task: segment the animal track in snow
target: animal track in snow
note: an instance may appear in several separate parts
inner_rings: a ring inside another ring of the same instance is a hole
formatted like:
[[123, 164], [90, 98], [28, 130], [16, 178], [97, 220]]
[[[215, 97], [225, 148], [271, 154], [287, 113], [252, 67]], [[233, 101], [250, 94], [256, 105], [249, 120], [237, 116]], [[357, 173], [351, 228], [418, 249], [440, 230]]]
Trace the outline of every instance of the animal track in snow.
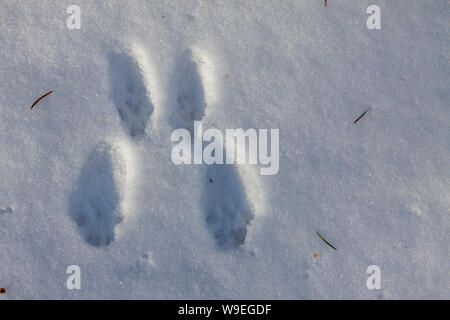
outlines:
[[[258, 213], [262, 213], [263, 195], [260, 185], [256, 185], [257, 180], [250, 174], [251, 168], [244, 169], [233, 165], [212, 164], [205, 167], [205, 180], [203, 206], [207, 225], [220, 247], [226, 249], [235, 248], [244, 244], [248, 235], [248, 228]], [[176, 94], [175, 109], [170, 118], [172, 126], [176, 128], [185, 128], [193, 132], [194, 121], [201, 121], [207, 116], [212, 105], [216, 102], [218, 85], [215, 79], [215, 67], [201, 50], [186, 50], [179, 59], [176, 68], [174, 88]]]
[[198, 52], [198, 50], [194, 52], [188, 48], [180, 57], [176, 66], [175, 81], [175, 89], [176, 93], [175, 110], [170, 119], [172, 125], [176, 128], [185, 128], [193, 132], [193, 122], [202, 120], [206, 114], [207, 102], [211, 102], [211, 98], [214, 88], [208, 88], [209, 92], [209, 97], [205, 91], [205, 84], [210, 83], [212, 66], [205, 55]]
[[[262, 212], [262, 201], [253, 196], [253, 192], [260, 197], [263, 196], [259, 186], [246, 186], [237, 167], [233, 165], [226, 165], [215, 164], [207, 166], [206, 173], [204, 196], [204, 209], [206, 217], [206, 221], [219, 246], [225, 249], [235, 248], [245, 243], [248, 228], [254, 219], [256, 215]], [[253, 187], [253, 191], [249, 191], [249, 187]]]
[[70, 197], [69, 210], [70, 215], [76, 222], [79, 227], [80, 233], [89, 244], [96, 246], [102, 246], [110, 244], [114, 239], [116, 226], [123, 221], [123, 203], [124, 185], [127, 174], [125, 159], [118, 147], [104, 143], [94, 149], [86, 163], [77, 182], [76, 188]]
[[148, 72], [148, 67], [146, 57], [137, 49], [132, 52], [123, 52], [110, 54], [110, 62], [113, 100], [122, 122], [132, 137], [140, 137], [144, 135], [150, 121], [150, 117], [155, 109], [150, 98], [149, 86], [146, 75]]

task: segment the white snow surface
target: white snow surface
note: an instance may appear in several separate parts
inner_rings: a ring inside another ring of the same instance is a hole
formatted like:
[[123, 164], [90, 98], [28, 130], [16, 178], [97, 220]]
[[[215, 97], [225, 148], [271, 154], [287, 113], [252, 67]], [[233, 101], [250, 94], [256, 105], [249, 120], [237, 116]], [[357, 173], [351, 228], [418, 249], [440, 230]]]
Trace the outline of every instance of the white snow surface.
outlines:
[[[0, 286], [8, 291], [0, 299], [444, 299], [449, 299], [450, 127], [449, 2], [445, 0], [373, 0], [329, 0], [326, 9], [322, 0], [194, 1], [75, 1], [81, 9], [81, 30], [69, 30], [66, 25], [68, 1], [0, 1]], [[191, 128], [192, 120], [202, 120], [204, 128], [280, 129], [280, 167], [277, 175], [262, 176], [250, 166], [228, 165], [174, 165], [171, 160], [171, 132], [177, 127]], [[381, 7], [381, 31], [366, 28], [367, 7], [373, 3]], [[66, 269], [73, 264], [81, 267], [81, 290], [68, 290]], [[381, 269], [381, 290], [368, 290], [366, 268], [375, 264]], [[29, 110], [34, 100], [50, 90], [55, 91]], [[317, 236], [317, 231], [338, 249], [334, 251]], [[356, 124], [352, 123], [366, 108], [370, 111]]]

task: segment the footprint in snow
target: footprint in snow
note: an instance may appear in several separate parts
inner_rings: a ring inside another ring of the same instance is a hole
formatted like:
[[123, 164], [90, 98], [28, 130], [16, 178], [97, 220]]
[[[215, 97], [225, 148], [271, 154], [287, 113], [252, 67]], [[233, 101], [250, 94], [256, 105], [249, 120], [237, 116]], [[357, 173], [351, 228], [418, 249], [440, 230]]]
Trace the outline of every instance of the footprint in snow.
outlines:
[[77, 223], [80, 233], [89, 244], [96, 246], [102, 246], [110, 244], [115, 239], [115, 227], [124, 220], [122, 207], [123, 197], [123, 188], [127, 173], [124, 159], [120, 149], [116, 146], [104, 143], [95, 148], [84, 166], [69, 201], [69, 213], [73, 220]]
[[175, 86], [176, 94], [175, 109], [170, 118], [171, 123], [174, 128], [185, 128], [193, 132], [194, 121], [199, 121], [203, 119], [205, 115], [207, 105], [205, 99], [205, 91], [202, 82], [202, 78], [199, 71], [200, 64], [203, 63], [201, 59], [193, 55], [192, 50], [188, 49], [182, 54], [178, 60], [174, 77], [175, 77]]
[[123, 125], [127, 130], [130, 136], [134, 138], [138, 138], [143, 136], [149, 126], [151, 116], [154, 110], [150, 97], [149, 87], [145, 76], [147, 72], [145, 58], [130, 52], [112, 53], [109, 58], [111, 73], [111, 84], [113, 100]]
[[249, 227], [255, 217], [255, 209], [247, 194], [243, 181], [236, 166], [232, 165], [215, 164], [206, 166], [203, 206], [207, 224], [219, 247], [226, 249], [230, 249], [238, 247], [244, 244], [246, 239]]

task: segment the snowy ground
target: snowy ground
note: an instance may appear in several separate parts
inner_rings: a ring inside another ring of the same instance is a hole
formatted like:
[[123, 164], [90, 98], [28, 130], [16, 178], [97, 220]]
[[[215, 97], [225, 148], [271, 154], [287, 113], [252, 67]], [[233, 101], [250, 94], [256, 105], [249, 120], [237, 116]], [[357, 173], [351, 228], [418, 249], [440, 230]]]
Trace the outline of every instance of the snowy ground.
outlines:
[[[0, 1], [0, 286], [8, 291], [0, 299], [111, 298], [338, 299], [450, 298], [449, 264], [450, 157], [449, 2], [445, 0], [356, 1], [352, 0], [329, 0], [326, 9], [322, 0], [256, 1], [75, 1], [81, 9], [81, 30], [69, 30], [66, 25], [68, 1]], [[205, 128], [275, 128], [280, 130], [280, 171], [274, 176], [260, 176], [244, 166], [174, 165], [171, 161], [171, 131], [180, 126], [189, 127], [192, 120], [202, 120]], [[381, 7], [381, 30], [368, 30], [366, 8], [373, 3]], [[372, 264], [381, 268], [381, 290], [368, 290], [366, 268]], [[67, 290], [68, 265], [81, 267], [81, 290]], [[55, 91], [30, 110], [33, 101], [50, 90]], [[329, 248], [315, 233], [319, 232], [338, 249]], [[352, 122], [368, 107], [369, 111], [356, 125]], [[239, 226], [239, 233], [233, 233], [231, 222]]]

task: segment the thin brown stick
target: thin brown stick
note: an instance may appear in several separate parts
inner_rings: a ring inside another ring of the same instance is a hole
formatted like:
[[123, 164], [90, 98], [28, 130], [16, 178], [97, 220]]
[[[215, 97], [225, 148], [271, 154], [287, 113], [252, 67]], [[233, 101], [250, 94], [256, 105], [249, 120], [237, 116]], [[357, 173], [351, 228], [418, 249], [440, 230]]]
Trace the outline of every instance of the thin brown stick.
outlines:
[[317, 232], [317, 234], [320, 238], [322, 240], [328, 245], [332, 248], [337, 251], [337, 249], [326, 240], [321, 234]]
[[368, 111], [368, 109], [364, 111], [354, 122], [355, 125]]
[[41, 100], [53, 92], [53, 90], [45, 94], [39, 98], [34, 102], [30, 108], [31, 111], [35, 105]]

